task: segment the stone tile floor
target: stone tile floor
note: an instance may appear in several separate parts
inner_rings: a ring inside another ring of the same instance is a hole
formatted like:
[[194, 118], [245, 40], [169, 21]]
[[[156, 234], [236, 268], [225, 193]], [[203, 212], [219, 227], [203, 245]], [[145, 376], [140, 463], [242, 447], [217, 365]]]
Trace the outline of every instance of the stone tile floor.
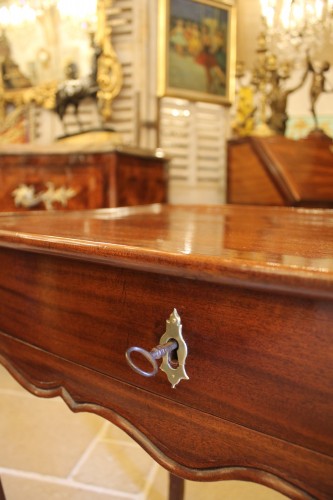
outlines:
[[[121, 430], [97, 416], [86, 413], [73, 414], [60, 398], [46, 399], [38, 398], [25, 391], [0, 364], [0, 473], [7, 500], [167, 500], [168, 474], [143, 450]], [[283, 500], [285, 497], [262, 486], [245, 482], [233, 481], [202, 483], [186, 481], [184, 500]]]

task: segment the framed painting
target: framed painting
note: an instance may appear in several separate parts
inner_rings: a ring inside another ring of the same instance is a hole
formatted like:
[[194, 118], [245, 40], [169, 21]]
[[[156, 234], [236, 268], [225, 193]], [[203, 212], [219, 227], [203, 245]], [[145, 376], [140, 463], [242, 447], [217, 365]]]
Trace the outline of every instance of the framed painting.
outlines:
[[230, 104], [234, 94], [235, 44], [235, 7], [225, 2], [217, 0], [159, 0], [159, 28], [158, 35], [159, 39], [158, 60], [158, 96], [172, 96], [192, 100], [205, 101], [224, 104]]

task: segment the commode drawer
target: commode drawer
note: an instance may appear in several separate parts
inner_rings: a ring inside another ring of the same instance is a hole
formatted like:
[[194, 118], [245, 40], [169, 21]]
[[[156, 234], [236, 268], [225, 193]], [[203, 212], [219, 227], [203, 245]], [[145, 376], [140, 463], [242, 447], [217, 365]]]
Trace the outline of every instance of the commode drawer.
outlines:
[[76, 166], [49, 166], [45, 168], [30, 166], [20, 166], [0, 171], [1, 180], [0, 195], [0, 211], [16, 211], [39, 210], [100, 208], [104, 203], [103, 180], [103, 170], [90, 165]]

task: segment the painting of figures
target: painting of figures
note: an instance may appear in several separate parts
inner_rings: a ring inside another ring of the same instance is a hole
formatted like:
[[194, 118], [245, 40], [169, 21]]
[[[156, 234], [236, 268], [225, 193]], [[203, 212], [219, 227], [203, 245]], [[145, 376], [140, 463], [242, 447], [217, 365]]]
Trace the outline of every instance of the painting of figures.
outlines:
[[190, 99], [227, 103], [230, 101], [230, 74], [232, 63], [232, 8], [216, 0], [162, 0], [163, 8], [160, 19], [162, 47], [160, 51], [160, 61], [163, 66], [160, 72], [160, 95], [169, 95], [182, 97]]

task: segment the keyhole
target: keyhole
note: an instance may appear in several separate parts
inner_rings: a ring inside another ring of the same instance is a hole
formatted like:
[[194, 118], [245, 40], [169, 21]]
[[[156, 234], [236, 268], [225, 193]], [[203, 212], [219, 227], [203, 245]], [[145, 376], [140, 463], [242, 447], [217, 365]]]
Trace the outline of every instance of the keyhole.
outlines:
[[[171, 367], [171, 368], [175, 369], [178, 368], [179, 364], [178, 357], [178, 347], [169, 353], [169, 363]], [[177, 342], [177, 347], [178, 345], [178, 343], [175, 339], [171, 338], [168, 340], [171, 342]]]

